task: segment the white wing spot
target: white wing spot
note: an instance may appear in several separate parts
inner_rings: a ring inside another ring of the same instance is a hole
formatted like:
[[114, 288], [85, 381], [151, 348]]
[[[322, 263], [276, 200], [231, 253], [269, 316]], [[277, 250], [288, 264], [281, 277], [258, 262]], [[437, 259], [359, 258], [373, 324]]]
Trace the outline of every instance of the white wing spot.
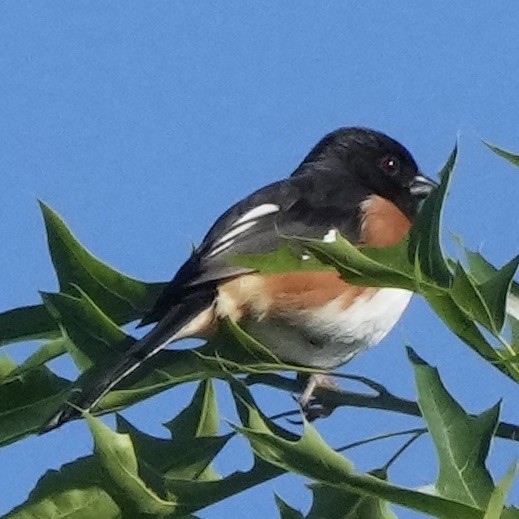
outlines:
[[251, 220], [255, 220], [269, 214], [277, 212], [280, 210], [280, 206], [274, 204], [266, 203], [253, 208], [240, 217], [236, 222], [234, 222], [233, 226], [248, 222]]
[[228, 232], [221, 236], [214, 244], [219, 244], [224, 242], [230, 239], [235, 237], [245, 231], [257, 224], [257, 221], [246, 222], [241, 224], [242, 225], [235, 226]]
[[239, 218], [230, 226], [230, 230], [218, 238], [214, 243], [207, 256], [209, 258], [215, 256], [228, 248], [235, 242], [235, 238], [258, 223], [258, 219], [266, 215], [280, 211], [280, 206], [268, 203], [255, 207], [247, 212]]
[[235, 242], [232, 239], [215, 248], [211, 250], [211, 252], [206, 256], [209, 258], [214, 256], [225, 250], [229, 247]]
[[323, 241], [327, 243], [332, 243], [336, 241], [337, 239], [337, 230], [335, 229], [330, 229], [325, 235], [323, 238]]

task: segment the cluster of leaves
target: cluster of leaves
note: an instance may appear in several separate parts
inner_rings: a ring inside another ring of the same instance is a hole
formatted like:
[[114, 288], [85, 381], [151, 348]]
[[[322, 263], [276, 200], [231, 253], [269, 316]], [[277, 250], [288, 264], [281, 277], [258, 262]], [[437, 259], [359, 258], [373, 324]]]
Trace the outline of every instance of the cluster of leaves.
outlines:
[[[429, 432], [437, 453], [439, 470], [433, 493], [401, 487], [386, 481], [389, 464], [368, 474], [358, 474], [349, 460], [326, 444], [313, 426], [306, 422], [300, 436], [272, 422], [257, 406], [248, 386], [260, 382], [293, 391], [294, 383], [271, 372], [301, 369], [279, 363], [233, 322], [226, 322], [217, 338], [193, 350], [161, 351], [138, 378], [130, 377], [103, 399], [94, 414], [116, 411], [171, 387], [189, 381], [201, 381], [189, 406], [166, 425], [172, 438], [160, 439], [144, 434], [118, 415], [117, 432], [109, 429], [93, 416], [86, 416], [94, 439], [94, 453], [44, 475], [24, 503], [5, 516], [12, 519], [66, 517], [190, 517], [202, 508], [290, 471], [312, 479], [313, 506], [305, 517], [277, 496], [276, 500], [282, 518], [393, 518], [389, 502], [441, 518], [519, 519], [519, 510], [504, 506], [506, 493], [515, 474], [512, 468], [500, 484], [495, 484], [485, 464], [493, 436], [518, 439], [519, 427], [499, 422], [499, 404], [475, 417], [467, 414], [443, 387], [437, 371], [408, 350], [416, 380], [418, 404], [397, 398], [375, 383], [363, 380], [379, 392], [373, 396], [324, 389], [321, 396], [328, 404], [373, 407], [423, 416], [427, 427], [414, 435]], [[36, 339], [44, 341], [40, 348], [19, 366], [5, 356], [0, 359], [0, 446], [38, 432], [48, 419], [67, 399], [73, 384], [50, 370], [45, 364], [62, 354], [69, 354], [82, 373], [78, 384], [88, 383], [90, 377], [118, 358], [135, 340], [120, 327], [140, 317], [150, 307], [164, 285], [157, 283], [146, 283], [124, 276], [93, 257], [74, 237], [56, 213], [42, 204], [51, 256], [59, 282], [59, 293], [42, 293], [42, 305], [15, 309], [0, 315], [0, 344]], [[409, 236], [397, 246], [386, 249], [357, 249], [343, 238], [334, 243], [287, 238], [287, 248], [266, 256], [236, 259], [265, 273], [307, 267], [293, 251], [302, 247], [313, 255], [320, 268], [336, 268], [348, 281], [365, 285], [400, 287], [420, 293], [455, 334], [506, 376], [519, 383], [519, 322], [509, 315], [510, 337], [503, 335], [507, 302], [519, 297], [519, 287], [512, 281], [519, 257], [497, 270], [474, 251], [466, 251], [468, 267], [445, 257], [440, 244], [440, 217], [456, 155], [455, 150], [441, 173], [441, 186], [426, 202]], [[251, 469], [223, 476], [215, 472], [212, 462], [235, 434], [248, 439], [255, 458]], [[234, 398], [238, 418], [232, 434], [219, 434], [219, 418], [211, 378], [227, 380]], [[498, 153], [517, 163], [518, 157], [496, 149]]]

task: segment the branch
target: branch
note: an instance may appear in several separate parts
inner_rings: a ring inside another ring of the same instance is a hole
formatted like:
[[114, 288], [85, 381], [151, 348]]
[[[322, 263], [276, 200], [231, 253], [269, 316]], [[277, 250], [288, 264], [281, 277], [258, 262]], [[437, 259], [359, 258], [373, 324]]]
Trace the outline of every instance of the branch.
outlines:
[[[375, 390], [375, 394], [360, 393], [343, 390], [339, 388], [319, 387], [314, 394], [321, 404], [332, 412], [337, 408], [344, 407], [356, 407], [396, 412], [412, 416], [421, 417], [421, 412], [417, 402], [398, 397], [389, 392], [385, 387], [372, 380], [361, 377], [344, 375], [340, 378], [347, 378], [361, 382]], [[293, 393], [301, 392], [300, 382], [295, 379], [275, 374], [248, 374], [243, 381], [249, 386], [260, 384], [278, 388]], [[519, 425], [499, 421], [495, 434], [496, 437], [519, 442]], [[300, 415], [300, 410], [295, 410], [284, 415], [286, 416]]]

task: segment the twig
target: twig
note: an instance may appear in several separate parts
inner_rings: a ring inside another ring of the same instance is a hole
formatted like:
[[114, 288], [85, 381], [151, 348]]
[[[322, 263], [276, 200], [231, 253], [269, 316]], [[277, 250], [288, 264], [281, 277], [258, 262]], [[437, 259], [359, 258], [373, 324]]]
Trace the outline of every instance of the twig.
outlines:
[[405, 442], [401, 448], [397, 450], [397, 451], [388, 461], [381, 470], [387, 471], [392, 464], [402, 455], [404, 451], [408, 448], [420, 437], [428, 431], [423, 429], [415, 433], [410, 439]]
[[[386, 391], [375, 394], [360, 393], [347, 391], [336, 388], [317, 388], [315, 395], [323, 404], [332, 410], [341, 407], [354, 407], [385, 410], [418, 417], [422, 416], [417, 402], [398, 397]], [[253, 374], [245, 377], [244, 382], [248, 385], [260, 384], [278, 388], [293, 393], [299, 392], [301, 388], [299, 384], [295, 379], [276, 374]], [[501, 438], [519, 442], [519, 425], [499, 421], [495, 435]], [[295, 410], [294, 415], [300, 412]], [[288, 413], [282, 416], [290, 416]]]
[[427, 432], [427, 428], [416, 428], [412, 429], [379, 435], [375, 436], [362, 440], [356, 441], [339, 448], [335, 449], [337, 452], [341, 452], [364, 445], [370, 443], [399, 436], [411, 434], [423, 434]]

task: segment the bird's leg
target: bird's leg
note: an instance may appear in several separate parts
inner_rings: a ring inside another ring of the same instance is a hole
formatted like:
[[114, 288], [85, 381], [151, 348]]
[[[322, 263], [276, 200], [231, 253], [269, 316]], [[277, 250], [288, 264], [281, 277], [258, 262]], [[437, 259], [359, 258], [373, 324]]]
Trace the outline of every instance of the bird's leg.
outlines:
[[324, 374], [313, 374], [309, 375], [299, 373], [297, 377], [304, 389], [298, 399], [298, 401], [306, 418], [310, 421], [323, 417], [329, 416], [334, 410], [335, 406], [328, 406], [323, 402], [318, 399], [314, 393], [318, 388], [324, 388], [335, 389], [339, 387], [337, 383], [332, 376]]

